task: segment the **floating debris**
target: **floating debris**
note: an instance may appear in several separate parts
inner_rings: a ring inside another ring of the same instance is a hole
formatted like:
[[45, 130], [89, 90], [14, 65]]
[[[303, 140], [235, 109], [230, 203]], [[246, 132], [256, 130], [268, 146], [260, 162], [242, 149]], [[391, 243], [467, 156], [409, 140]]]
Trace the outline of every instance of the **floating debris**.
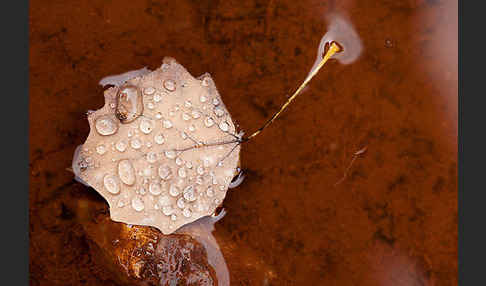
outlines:
[[[129, 78], [125, 73], [122, 78], [110, 77], [100, 83], [116, 85], [105, 90], [105, 107], [88, 114], [91, 131], [86, 141], [75, 156], [76, 164], [73, 169], [78, 179], [92, 187], [104, 197], [110, 206], [110, 215], [113, 220], [134, 225], [146, 225], [158, 228], [165, 234], [172, 233], [181, 227], [202, 217], [213, 215], [225, 196], [233, 177], [238, 174], [240, 144], [235, 125], [208, 73], [198, 79], [194, 78], [179, 64], [173, 59], [165, 57], [162, 67], [151, 72], [144, 70], [127, 75], [137, 75]], [[213, 179], [221, 183], [221, 191], [208, 193], [207, 189], [213, 184]], [[109, 153], [106, 146], [114, 146]], [[212, 110], [217, 110], [214, 118]]]

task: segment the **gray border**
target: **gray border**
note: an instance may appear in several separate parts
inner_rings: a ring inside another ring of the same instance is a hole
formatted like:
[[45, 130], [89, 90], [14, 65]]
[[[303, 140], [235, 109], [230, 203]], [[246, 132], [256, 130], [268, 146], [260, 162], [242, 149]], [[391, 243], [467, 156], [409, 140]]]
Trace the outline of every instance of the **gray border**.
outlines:
[[[483, 231], [485, 214], [486, 192], [484, 177], [484, 170], [486, 162], [484, 148], [486, 144], [483, 134], [484, 126], [485, 102], [484, 71], [484, 53], [486, 49], [483, 38], [483, 27], [484, 11], [483, 7], [484, 1], [459, 1], [459, 90], [458, 153], [458, 234], [458, 285], [485, 285], [484, 259], [486, 252], [485, 244], [486, 236]], [[465, 39], [469, 40], [466, 45]]]
[[29, 177], [28, 158], [29, 150], [28, 146], [29, 94], [29, 64], [29, 31], [28, 27], [29, 19], [29, 1], [9, 1], [2, 10], [1, 26], [3, 30], [2, 35], [2, 73], [3, 123], [4, 140], [2, 142], [4, 152], [2, 168], [2, 179], [9, 184], [2, 186], [3, 200], [1, 211], [3, 217], [2, 224], [2, 256], [5, 260], [2, 269], [4, 274], [2, 280], [13, 280], [13, 283], [3, 282], [3, 284], [18, 285], [29, 285], [29, 265], [28, 261], [29, 247], [28, 209]]

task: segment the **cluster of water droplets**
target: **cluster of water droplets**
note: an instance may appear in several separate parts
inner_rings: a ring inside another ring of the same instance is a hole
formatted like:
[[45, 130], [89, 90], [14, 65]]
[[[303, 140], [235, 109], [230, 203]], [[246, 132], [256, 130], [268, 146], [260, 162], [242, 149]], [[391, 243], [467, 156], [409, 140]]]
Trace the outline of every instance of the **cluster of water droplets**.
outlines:
[[[103, 114], [94, 119], [95, 130], [104, 140], [99, 142], [94, 150], [100, 159], [111, 158], [111, 162], [116, 164], [114, 171], [105, 173], [101, 180], [101, 187], [114, 198], [110, 200], [116, 208], [131, 208], [136, 212], [149, 214], [148, 210], [157, 210], [174, 222], [178, 220], [178, 215], [189, 219], [196, 213], [204, 213], [217, 207], [225, 194], [217, 195], [218, 192], [225, 192], [234, 174], [226, 172], [224, 176], [217, 175], [214, 170], [218, 165], [220, 158], [212, 156], [205, 156], [203, 151], [199, 156], [190, 156], [184, 159], [184, 152], [170, 147], [172, 138], [177, 135], [188, 146], [198, 146], [203, 140], [194, 137], [198, 130], [215, 128], [224, 133], [234, 132], [229, 115], [218, 97], [210, 92], [201, 92], [197, 98], [186, 99], [167, 108], [170, 96], [180, 96], [186, 86], [193, 83], [182, 82], [177, 79], [165, 78], [161, 85], [140, 87], [135, 84], [126, 84], [119, 87], [114, 102], [109, 102], [109, 107], [113, 110], [113, 114]], [[201, 87], [209, 90], [214, 87], [210, 76], [203, 76], [198, 81]], [[90, 157], [82, 156], [83, 160], [80, 164], [82, 171], [95, 166]], [[138, 153], [140, 157], [124, 156], [128, 151]], [[85, 150], [84, 154], [92, 153], [91, 150]], [[224, 149], [220, 146], [213, 148]]]

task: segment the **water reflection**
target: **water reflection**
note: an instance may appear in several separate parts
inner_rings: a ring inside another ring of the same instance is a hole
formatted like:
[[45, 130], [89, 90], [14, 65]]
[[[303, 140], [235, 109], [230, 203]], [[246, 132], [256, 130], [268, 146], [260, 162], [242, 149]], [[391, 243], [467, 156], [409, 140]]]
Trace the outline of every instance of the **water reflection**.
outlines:
[[212, 233], [214, 230], [214, 224], [225, 216], [226, 213], [224, 209], [216, 216], [207, 216], [184, 226], [177, 230], [176, 233], [189, 235], [203, 245], [206, 250], [208, 262], [215, 271], [218, 282], [218, 285], [223, 286], [230, 285], [230, 282], [228, 268], [219, 246]]
[[309, 73], [310, 74], [317, 68], [324, 55], [327, 45], [330, 45], [334, 41], [338, 43], [344, 49], [340, 52], [332, 57], [336, 59], [343, 64], [349, 64], [355, 61], [360, 55], [362, 51], [362, 44], [359, 36], [347, 18], [341, 14], [335, 14], [330, 15], [327, 17], [329, 24], [327, 31], [321, 39], [314, 64]]

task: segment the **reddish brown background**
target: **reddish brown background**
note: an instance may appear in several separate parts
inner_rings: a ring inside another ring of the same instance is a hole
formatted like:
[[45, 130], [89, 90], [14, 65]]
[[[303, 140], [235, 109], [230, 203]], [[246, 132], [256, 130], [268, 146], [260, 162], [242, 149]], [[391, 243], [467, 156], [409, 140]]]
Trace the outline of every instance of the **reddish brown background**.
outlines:
[[[153, 69], [159, 66], [164, 56], [173, 56], [195, 76], [210, 72], [232, 116], [248, 134], [259, 127], [303, 80], [313, 63], [319, 41], [326, 29], [325, 15], [335, 12], [346, 13], [363, 41], [364, 51], [357, 62], [344, 66], [332, 60], [313, 80], [307, 89], [271, 128], [242, 148], [242, 164], [248, 176], [240, 187], [229, 192], [224, 204], [228, 214], [215, 228], [230, 233], [234, 242], [248, 246], [275, 270], [280, 285], [455, 285], [457, 281], [457, 2], [436, 0], [322, 1], [269, 0], [231, 1], [93, 1], [32, 0], [30, 5], [30, 268], [32, 285], [99, 285], [105, 270], [93, 262], [81, 230], [71, 223], [72, 215], [61, 203], [49, 204], [59, 194], [75, 187], [84, 192], [94, 191], [72, 183], [72, 175], [64, 169], [70, 165], [74, 148], [85, 140], [89, 129], [85, 114], [86, 110], [100, 108], [103, 103], [102, 88], [96, 84], [102, 77], [148, 66]], [[346, 180], [336, 186], [350, 162], [353, 154], [366, 145], [369, 149], [352, 164]]]

